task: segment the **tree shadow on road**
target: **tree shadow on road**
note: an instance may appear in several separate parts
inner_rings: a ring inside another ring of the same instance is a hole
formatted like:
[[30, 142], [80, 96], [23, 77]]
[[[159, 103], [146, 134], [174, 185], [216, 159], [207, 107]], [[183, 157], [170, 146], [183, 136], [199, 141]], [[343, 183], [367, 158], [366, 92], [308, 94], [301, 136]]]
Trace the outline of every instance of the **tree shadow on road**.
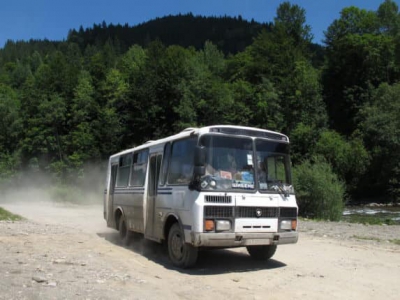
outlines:
[[143, 238], [143, 235], [135, 234], [132, 241], [129, 246], [122, 246], [120, 240], [118, 232], [109, 232], [105, 233], [97, 233], [98, 236], [115, 245], [123, 247], [143, 256], [152, 261], [168, 269], [177, 271], [181, 273], [196, 275], [212, 275], [236, 272], [246, 272], [282, 268], [287, 265], [277, 260], [271, 259], [267, 261], [258, 261], [254, 260], [245, 252], [239, 252], [236, 250], [223, 249], [215, 250], [205, 250], [199, 251], [198, 261], [194, 267], [190, 269], [180, 269], [173, 266], [168, 257], [168, 251], [166, 245], [157, 243]]

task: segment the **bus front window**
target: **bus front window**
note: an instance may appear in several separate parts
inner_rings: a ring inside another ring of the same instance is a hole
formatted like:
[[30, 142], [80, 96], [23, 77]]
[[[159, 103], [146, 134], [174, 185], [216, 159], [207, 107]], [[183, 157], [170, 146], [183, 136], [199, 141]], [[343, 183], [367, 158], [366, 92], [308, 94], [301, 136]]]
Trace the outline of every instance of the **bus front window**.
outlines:
[[256, 139], [256, 156], [258, 169], [257, 169], [259, 188], [262, 191], [270, 191], [283, 186], [287, 186], [291, 185], [290, 169], [289, 148], [288, 144], [259, 139]]
[[201, 180], [201, 185], [203, 189], [223, 190], [242, 189], [255, 189], [255, 176], [253, 164], [253, 146], [252, 139], [248, 138], [231, 137], [211, 135], [205, 135], [200, 139], [200, 144], [206, 148], [206, 174]]

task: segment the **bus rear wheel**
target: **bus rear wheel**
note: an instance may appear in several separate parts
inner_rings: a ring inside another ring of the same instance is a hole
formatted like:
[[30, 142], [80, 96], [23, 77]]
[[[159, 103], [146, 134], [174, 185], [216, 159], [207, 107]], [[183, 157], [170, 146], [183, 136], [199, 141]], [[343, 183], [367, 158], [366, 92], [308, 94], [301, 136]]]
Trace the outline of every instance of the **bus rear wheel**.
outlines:
[[246, 247], [248, 252], [253, 259], [258, 260], [267, 260], [269, 259], [275, 254], [277, 247], [276, 245], [263, 245], [261, 246], [250, 246]]
[[176, 266], [180, 268], [190, 268], [196, 263], [198, 255], [198, 249], [189, 244], [185, 243], [183, 230], [180, 227], [178, 223], [174, 223], [170, 229], [168, 236], [168, 249], [169, 257], [172, 263]]
[[132, 232], [127, 228], [125, 218], [124, 216], [121, 216], [119, 222], [119, 232], [121, 243], [124, 246], [129, 246], [130, 243], [132, 239]]

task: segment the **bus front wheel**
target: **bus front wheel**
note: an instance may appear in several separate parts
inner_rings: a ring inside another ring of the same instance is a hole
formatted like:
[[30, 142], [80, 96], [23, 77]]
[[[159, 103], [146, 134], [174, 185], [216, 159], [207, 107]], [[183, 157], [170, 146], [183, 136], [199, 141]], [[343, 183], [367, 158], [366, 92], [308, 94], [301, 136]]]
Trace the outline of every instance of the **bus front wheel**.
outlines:
[[260, 246], [250, 246], [246, 247], [248, 252], [253, 259], [258, 260], [267, 260], [271, 258], [274, 255], [277, 248], [277, 246], [275, 245], [264, 245]]
[[196, 263], [198, 255], [198, 249], [189, 244], [185, 243], [184, 234], [178, 223], [174, 223], [170, 229], [168, 236], [168, 249], [169, 257], [172, 263], [176, 266], [180, 268], [190, 268]]

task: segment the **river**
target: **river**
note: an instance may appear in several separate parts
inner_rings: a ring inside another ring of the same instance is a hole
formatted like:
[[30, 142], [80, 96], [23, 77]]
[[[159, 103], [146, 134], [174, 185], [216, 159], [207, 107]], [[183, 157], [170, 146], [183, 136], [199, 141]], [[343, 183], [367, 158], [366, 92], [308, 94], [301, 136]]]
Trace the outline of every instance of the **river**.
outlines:
[[387, 206], [376, 204], [378, 205], [360, 206], [353, 206], [345, 207], [343, 214], [343, 221], [350, 221], [355, 219], [374, 220], [389, 220], [395, 224], [400, 225], [400, 206]]

